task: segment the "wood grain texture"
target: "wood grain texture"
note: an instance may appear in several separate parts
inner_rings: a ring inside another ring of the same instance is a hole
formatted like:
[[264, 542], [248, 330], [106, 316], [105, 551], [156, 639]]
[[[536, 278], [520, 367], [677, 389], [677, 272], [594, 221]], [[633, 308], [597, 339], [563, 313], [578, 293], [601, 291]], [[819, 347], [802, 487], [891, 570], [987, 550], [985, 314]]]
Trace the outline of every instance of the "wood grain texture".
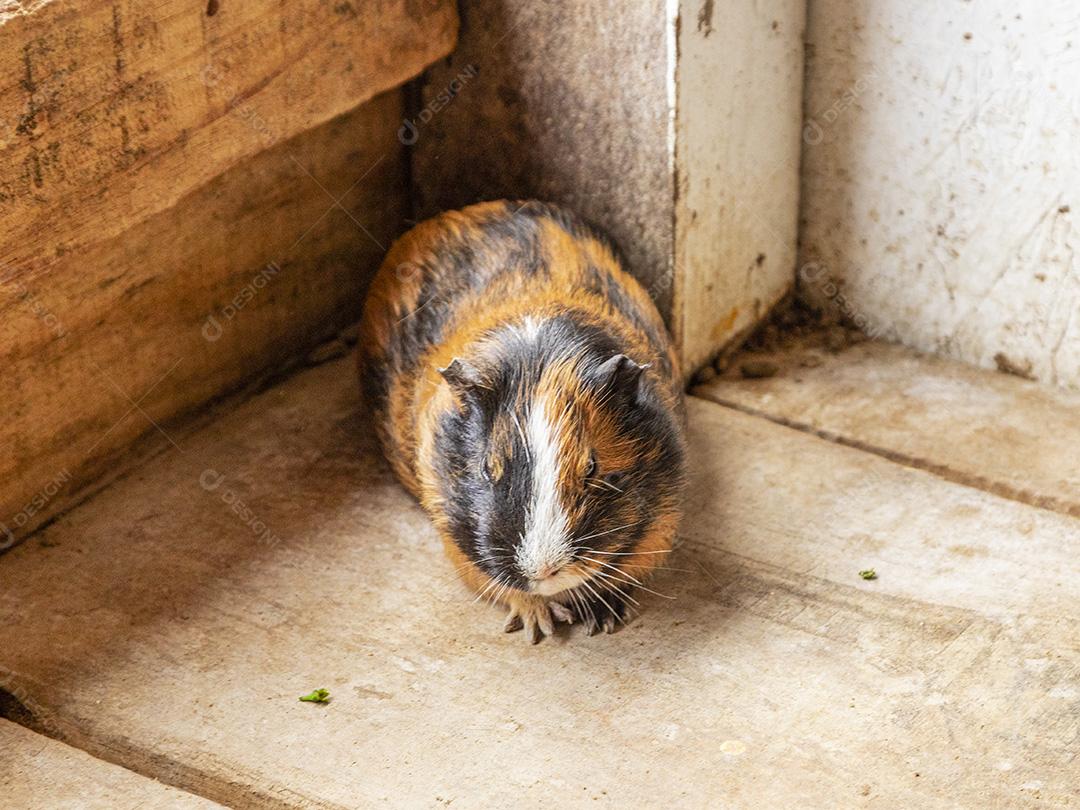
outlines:
[[[575, 627], [534, 648], [501, 632], [501, 612], [473, 602], [442, 559], [433, 529], [376, 456], [370, 428], [357, 406], [350, 360], [309, 370], [256, 397], [70, 513], [0, 560], [0, 687], [18, 695], [57, 733], [101, 756], [235, 807], [419, 806], [453, 802], [467, 806], [621, 806], [1066, 807], [1075, 800], [1076, 700], [1080, 693], [1075, 558], [1080, 521], [973, 489], [701, 400], [689, 399], [692, 483], [683, 543], [654, 587], [641, 617], [615, 635], [587, 638]], [[330, 689], [332, 703], [318, 707], [296, 700], [316, 686]], [[879, 579], [864, 582], [857, 571], [875, 566]]]
[[159, 422], [237, 386], [355, 318], [364, 280], [407, 216], [403, 146], [395, 135], [403, 116], [397, 87], [454, 46], [458, 21], [452, 0], [383, 0], [362, 4], [313, 0], [284, 4], [168, 1], [152, 5], [112, 0], [7, 4], [0, 15], [0, 363], [4, 364], [5, 423], [0, 428], [0, 548], [6, 547], [75, 499], [83, 488], [117, 472], [119, 451]]
[[[695, 389], [695, 395], [749, 412], [961, 482], [1026, 503], [1080, 517], [1080, 395], [891, 344], [864, 342], [837, 354], [826, 351], [812, 338], [775, 352], [755, 352], [733, 359], [728, 375]], [[781, 371], [769, 379], [747, 380], [739, 378], [740, 363], [750, 358], [774, 362]]]
[[52, 810], [114, 810], [118, 808], [154, 807], [181, 810], [211, 810], [222, 807], [215, 803], [159, 783], [109, 763], [95, 759], [83, 752], [0, 719], [0, 795], [6, 808], [48, 808]]
[[403, 156], [395, 134], [402, 116], [400, 91], [391, 91], [334, 120], [258, 154], [182, 198], [177, 204], [112, 236], [56, 259], [44, 275], [0, 284], [0, 362], [4, 370], [4, 419], [0, 426], [0, 548], [12, 542], [81, 496], [85, 486], [99, 486], [125, 467], [131, 442], [149, 432], [152, 451], [170, 443], [154, 426], [196, 407], [277, 366], [359, 317], [363, 291], [390, 240], [406, 226], [407, 202]]
[[362, 4], [309, 0], [280, 4], [216, 2], [212, 16], [206, 3], [171, 0], [151, 5], [121, 0], [83, 0], [24, 4], [27, 12], [0, 19], [0, 219], [4, 224], [0, 245], [1, 278], [34, 284], [65, 256], [80, 253], [177, 204], [183, 197], [250, 156], [343, 113], [412, 77], [453, 47], [457, 20], [452, 0], [381, 0]]

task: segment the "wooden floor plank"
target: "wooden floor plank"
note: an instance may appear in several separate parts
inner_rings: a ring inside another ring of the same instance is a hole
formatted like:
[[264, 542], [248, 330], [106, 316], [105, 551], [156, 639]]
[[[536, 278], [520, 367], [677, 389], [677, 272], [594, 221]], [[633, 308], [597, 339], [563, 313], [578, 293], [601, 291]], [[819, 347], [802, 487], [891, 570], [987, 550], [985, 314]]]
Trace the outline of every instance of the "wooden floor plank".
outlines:
[[184, 810], [210, 810], [221, 806], [94, 758], [83, 752], [0, 718], [0, 804], [6, 808], [48, 808], [52, 810], [109, 810], [144, 807]]
[[[373, 452], [370, 425], [358, 414], [349, 360], [311, 369], [252, 399], [0, 558], [0, 658], [5, 685], [62, 735], [95, 754], [232, 806], [500, 805], [751, 806], [1068, 807], [1075, 802], [1080, 701], [1079, 520], [1001, 498], [698, 399], [690, 400], [692, 486], [683, 543], [655, 588], [674, 599], [649, 597], [642, 616], [615, 635], [589, 638], [576, 627], [534, 648], [500, 630], [500, 613], [470, 601], [439, 552], [432, 528]], [[296, 700], [316, 686], [332, 691], [325, 707]], [[871, 566], [879, 579], [864, 582], [857, 572]]]
[[[1017, 500], [1080, 517], [1080, 394], [881, 342], [863, 342], [836, 354], [822, 349], [816, 335], [773, 352], [747, 354], [735, 359], [726, 375], [695, 389], [695, 395], [808, 431]], [[765, 379], [742, 379], [740, 366], [750, 359], [775, 364], [780, 373]]]

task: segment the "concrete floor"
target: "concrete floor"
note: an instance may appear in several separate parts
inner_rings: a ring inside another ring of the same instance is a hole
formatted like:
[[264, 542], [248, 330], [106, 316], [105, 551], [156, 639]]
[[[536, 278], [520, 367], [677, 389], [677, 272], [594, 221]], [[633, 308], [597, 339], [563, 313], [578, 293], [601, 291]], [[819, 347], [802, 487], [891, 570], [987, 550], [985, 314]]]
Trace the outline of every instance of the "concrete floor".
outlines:
[[[834, 376], [845, 363], [871, 363], [860, 347], [809, 368], [793, 360], [775, 380], [721, 380], [690, 400], [692, 485], [683, 542], [635, 621], [615, 635], [588, 638], [576, 626], [535, 647], [500, 632], [502, 613], [472, 601], [454, 577], [423, 514], [390, 477], [356, 408], [352, 363], [341, 359], [298, 374], [202, 428], [0, 558], [0, 686], [25, 706], [22, 721], [97, 758], [212, 801], [239, 807], [494, 806], [604, 805], [636, 807], [1080, 807], [1080, 521], [1069, 513], [1080, 464], [1067, 452], [1052, 463], [1015, 449], [1014, 434], [987, 432], [976, 451], [963, 434], [975, 418], [1009, 418], [1028, 428], [1035, 447], [1055, 423], [1056, 446], [1080, 447], [1075, 401], [1010, 377], [981, 376], [999, 410], [939, 412], [897, 428], [887, 393], [843, 400]], [[1, 731], [0, 788], [16, 807], [62, 806], [77, 790], [50, 759], [25, 779], [25, 748], [60, 746], [21, 729], [14, 744]], [[327, 706], [296, 700], [317, 686], [331, 690]], [[903, 387], [910, 408], [935, 386]], [[912, 355], [912, 381], [931, 367]], [[957, 366], [933, 374], [983, 375]], [[891, 431], [866, 432], [888, 418]]]

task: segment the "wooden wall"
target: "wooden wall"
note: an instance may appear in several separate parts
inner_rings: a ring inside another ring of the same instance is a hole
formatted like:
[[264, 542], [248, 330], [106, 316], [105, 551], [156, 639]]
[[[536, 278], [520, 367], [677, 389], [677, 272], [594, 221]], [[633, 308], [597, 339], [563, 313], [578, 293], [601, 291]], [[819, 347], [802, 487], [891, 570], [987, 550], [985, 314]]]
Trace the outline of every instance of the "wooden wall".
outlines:
[[452, 48], [456, 34], [456, 13], [450, 0], [387, 1], [368, 4], [297, 2], [283, 6], [233, 2], [145, 4], [85, 1], [44, 3], [0, 13], [0, 254], [0, 482], [0, 549], [123, 468], [125, 449], [146, 432], [183, 444], [161, 424], [258, 376], [357, 318], [365, 281], [408, 216], [407, 172], [399, 130], [403, 116], [403, 82]]

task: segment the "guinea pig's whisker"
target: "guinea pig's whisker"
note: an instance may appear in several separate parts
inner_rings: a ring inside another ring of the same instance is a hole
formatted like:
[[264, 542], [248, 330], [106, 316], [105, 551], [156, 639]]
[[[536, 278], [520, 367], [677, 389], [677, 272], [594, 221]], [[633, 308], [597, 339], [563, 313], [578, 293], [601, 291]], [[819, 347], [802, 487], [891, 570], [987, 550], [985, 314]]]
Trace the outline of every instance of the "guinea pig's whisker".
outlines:
[[677, 597], [672, 595], [662, 593], [644, 585], [639, 584], [636, 586], [642, 590], [659, 597], [673, 601], [677, 599]]
[[480, 592], [474, 601], [474, 603], [481, 600], [483, 598], [490, 592], [494, 592], [494, 588], [503, 584], [502, 578], [492, 578]]
[[509, 587], [509, 583], [503, 583], [496, 593], [492, 594], [490, 598], [490, 604], [494, 605], [500, 602], [506, 594]]
[[606, 531], [580, 537], [575, 539], [575, 544], [599, 537], [605, 536], [614, 532], [633, 527], [643, 522], [644, 521], [640, 520], [635, 522], [616, 527]]
[[[610, 582], [603, 580], [599, 580], [598, 584], [606, 590], [612, 593], [619, 598], [626, 600], [640, 607], [640, 603], [629, 593], [620, 587], [615, 586]], [[612, 582], [622, 583], [623, 581], [611, 577]], [[596, 572], [598, 575], [605, 576], [602, 572]]]
[[496, 599], [495, 602], [501, 602], [506, 596], [513, 588], [512, 582], [506, 581], [503, 586]]
[[[608, 567], [630, 579], [618, 579], [612, 575], [605, 572], [597, 570], [592, 572], [593, 574], [607, 577], [624, 583], [632, 587], [636, 587], [647, 592], [666, 599], [674, 600], [676, 597], [661, 593], [650, 588], [641, 583], [641, 581], [634, 577], [628, 572], [613, 566], [608, 565]], [[597, 560], [592, 561], [604, 564]]]
[[613, 583], [617, 583], [621, 586], [628, 586], [629, 588], [642, 587], [636, 583], [626, 579], [618, 577], [603, 571], [594, 571], [592, 575], [603, 578], [601, 584]]
[[486, 557], [478, 558], [475, 560], [468, 560], [464, 563], [456, 567], [454, 573], [459, 574], [471, 567], [474, 567], [480, 563], [501, 561], [510, 559], [510, 557], [506, 555], [491, 555]]
[[511, 559], [512, 555], [506, 554], [490, 554], [476, 559], [476, 562], [485, 562], [501, 560]]
[[584, 612], [587, 605], [577, 591], [577, 589], [573, 589], [567, 592], [571, 600], [577, 609], [582, 621], [585, 617]]
[[582, 557], [592, 562], [606, 567], [633, 580], [634, 584], [641, 585], [640, 581], [633, 577], [629, 572], [619, 568], [616, 565], [589, 557], [583, 554]]
[[659, 592], [646, 586], [642, 585], [637, 585], [638, 588], [649, 593], [662, 598], [674, 601], [677, 597]]
[[587, 609], [593, 623], [596, 624], [598, 620], [591, 602], [585, 598], [584, 594], [576, 594], [576, 597], [582, 607], [582, 618], [584, 621], [584, 611]]
[[674, 549], [669, 549], [649, 551], [614, 552], [613, 552], [590, 549], [588, 552], [592, 554], [598, 554], [614, 556], [631, 556], [655, 554], [665, 554], [670, 553]]
[[490, 589], [494, 587], [496, 580], [490, 580], [481, 591], [477, 595], [474, 599], [474, 603], [481, 601], [488, 591]]
[[589, 581], [585, 581], [581, 584], [610, 611], [612, 615], [618, 618], [618, 614], [598, 592], [592, 586]]

